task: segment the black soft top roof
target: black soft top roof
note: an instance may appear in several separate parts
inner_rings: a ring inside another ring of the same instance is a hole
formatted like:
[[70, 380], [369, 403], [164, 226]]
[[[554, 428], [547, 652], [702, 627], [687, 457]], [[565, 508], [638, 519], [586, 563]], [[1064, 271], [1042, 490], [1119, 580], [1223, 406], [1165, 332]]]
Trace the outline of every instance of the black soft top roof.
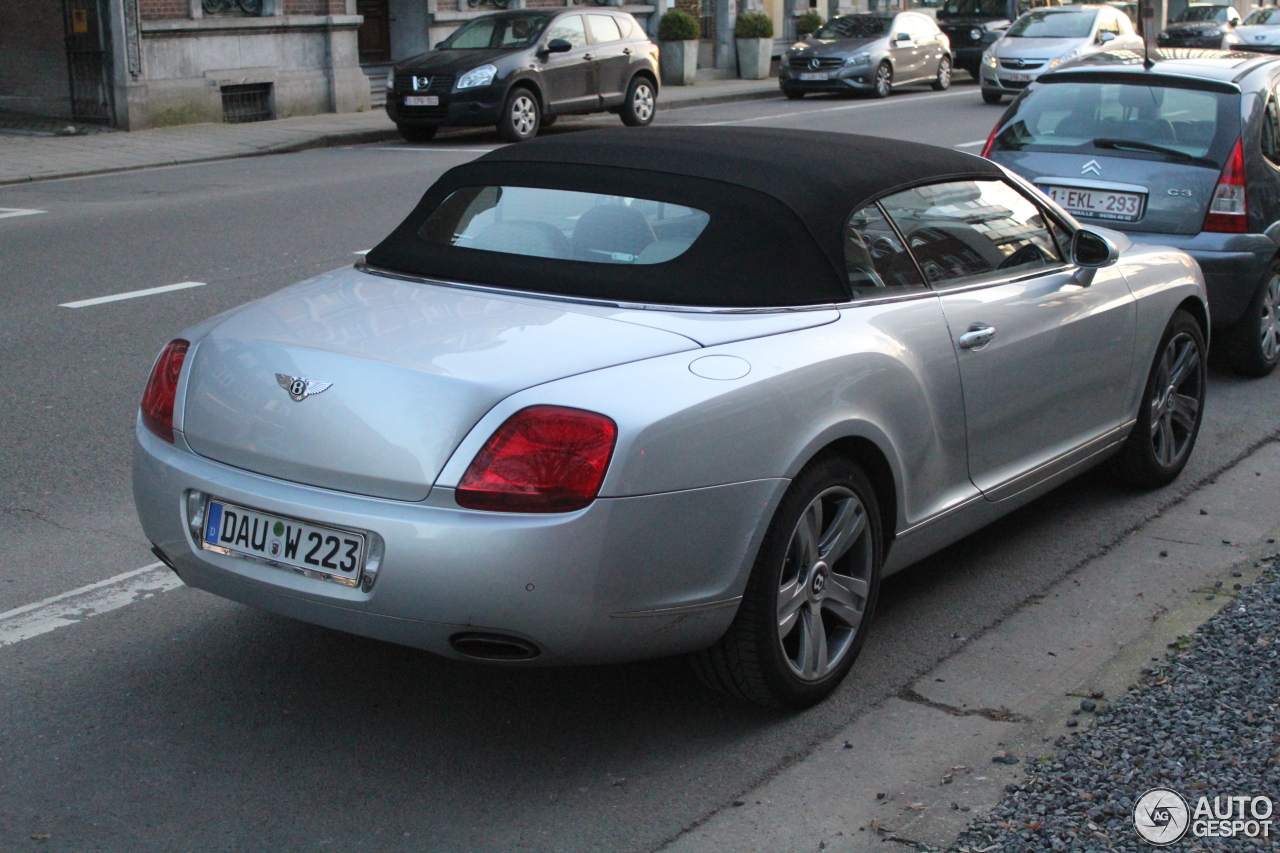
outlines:
[[[735, 127], [676, 127], [603, 130], [557, 135], [499, 149], [444, 174], [404, 222], [367, 256], [370, 266], [410, 274], [561, 295], [641, 303], [753, 308], [837, 303], [849, 299], [843, 253], [843, 229], [849, 214], [866, 202], [899, 188], [951, 179], [1000, 178], [1004, 173], [992, 162], [956, 150], [897, 140], [827, 132]], [[422, 223], [449, 194], [464, 187], [489, 185], [548, 187], [666, 201], [706, 211], [711, 223], [690, 249], [673, 260], [653, 265], [616, 265], [510, 255], [429, 243], [417, 235]]]

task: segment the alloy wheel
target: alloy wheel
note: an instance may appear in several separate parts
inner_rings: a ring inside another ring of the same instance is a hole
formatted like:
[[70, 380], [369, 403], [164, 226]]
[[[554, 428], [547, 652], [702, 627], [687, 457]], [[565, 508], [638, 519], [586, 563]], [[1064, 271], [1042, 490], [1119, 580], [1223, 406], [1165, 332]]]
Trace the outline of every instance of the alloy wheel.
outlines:
[[879, 97], [886, 97], [891, 93], [892, 79], [892, 73], [891, 69], [887, 63], [882, 63], [876, 70], [874, 82], [876, 93]]
[[837, 667], [852, 647], [864, 614], [870, 589], [874, 546], [865, 508], [852, 490], [843, 486], [831, 486], [815, 497], [801, 514], [791, 534], [781, 574], [777, 598], [777, 634], [783, 655], [792, 671], [805, 681], [817, 681]]
[[944, 90], [950, 86], [951, 80], [951, 73], [952, 71], [950, 61], [944, 57], [939, 63], [937, 77], [936, 88], [940, 90]]
[[1166, 468], [1173, 467], [1189, 450], [1196, 428], [1203, 392], [1202, 356], [1198, 342], [1188, 333], [1182, 332], [1169, 341], [1162, 354], [1151, 403], [1150, 433], [1153, 453], [1158, 463]]
[[654, 100], [653, 91], [647, 83], [640, 83], [635, 87], [632, 98], [632, 111], [637, 119], [645, 123], [651, 119], [654, 111]]
[[1265, 287], [1262, 303], [1260, 328], [1262, 356], [1267, 363], [1275, 362], [1280, 354], [1280, 272], [1272, 275]]
[[511, 124], [518, 135], [523, 138], [532, 135], [536, 129], [537, 117], [537, 106], [530, 95], [520, 94], [511, 101]]

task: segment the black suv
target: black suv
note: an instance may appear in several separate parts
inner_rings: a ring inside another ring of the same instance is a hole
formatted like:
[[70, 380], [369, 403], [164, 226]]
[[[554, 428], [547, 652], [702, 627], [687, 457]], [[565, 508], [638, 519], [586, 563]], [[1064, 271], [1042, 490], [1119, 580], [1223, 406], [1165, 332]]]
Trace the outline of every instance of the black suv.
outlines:
[[1062, 0], [946, 0], [937, 9], [936, 17], [937, 25], [948, 37], [952, 50], [953, 66], [967, 70], [973, 79], [979, 79], [982, 55], [1020, 15], [1029, 10], [1063, 5]]
[[593, 8], [589, 10], [522, 10], [497, 13], [472, 19], [430, 51], [397, 64], [388, 77], [387, 112], [407, 141], [429, 141], [443, 125], [483, 126], [496, 125], [502, 138], [515, 143], [532, 138], [559, 115], [609, 111], [619, 113], [625, 125], [642, 126], [652, 122], [658, 95], [658, 48], [629, 13]]

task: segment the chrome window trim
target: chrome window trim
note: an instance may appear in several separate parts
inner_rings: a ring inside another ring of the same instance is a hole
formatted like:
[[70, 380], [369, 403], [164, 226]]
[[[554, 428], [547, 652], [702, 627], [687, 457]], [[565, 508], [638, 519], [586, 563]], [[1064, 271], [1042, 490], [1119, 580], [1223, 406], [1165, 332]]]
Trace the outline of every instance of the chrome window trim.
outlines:
[[945, 295], [1011, 284], [1060, 273], [1070, 274], [1074, 272], [1074, 267], [1068, 264], [1062, 263], [1057, 266], [1040, 268], [1031, 272], [980, 281], [960, 282], [953, 286], [934, 289], [938, 295]]
[[791, 313], [836, 309], [837, 303], [823, 303], [811, 305], [752, 308], [740, 308], [705, 306], [671, 305], [654, 303], [640, 303], [579, 297], [479, 284], [460, 282], [398, 272], [372, 266], [362, 256], [354, 265], [355, 269], [368, 274], [400, 280], [512, 297], [527, 298], [611, 308], [676, 313], [745, 315]]

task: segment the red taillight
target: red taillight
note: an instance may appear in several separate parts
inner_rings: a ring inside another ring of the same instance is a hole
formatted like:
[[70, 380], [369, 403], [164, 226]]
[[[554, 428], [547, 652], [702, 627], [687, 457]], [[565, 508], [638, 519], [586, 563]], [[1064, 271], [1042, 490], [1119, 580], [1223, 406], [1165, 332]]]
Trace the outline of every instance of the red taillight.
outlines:
[[190, 343], [182, 339], [175, 339], [166, 345], [155, 362], [142, 397], [141, 410], [143, 423], [157, 436], [171, 443], [174, 441], [173, 426], [173, 415], [178, 381]]
[[455, 494], [458, 504], [468, 509], [538, 513], [565, 512], [583, 508], [594, 500], [602, 483], [615, 444], [617, 428], [612, 420], [602, 415], [582, 410], [553, 406], [533, 406], [521, 410], [506, 420], [480, 450], [461, 480]]
[[990, 159], [990, 155], [992, 151], [995, 139], [1000, 128], [1000, 123], [997, 122], [986, 141], [980, 156], [984, 158]]
[[1202, 230], [1208, 232], [1242, 233], [1248, 231], [1248, 222], [1245, 179], [1242, 148], [1242, 142], [1238, 140], [1228, 158], [1212, 197]]

